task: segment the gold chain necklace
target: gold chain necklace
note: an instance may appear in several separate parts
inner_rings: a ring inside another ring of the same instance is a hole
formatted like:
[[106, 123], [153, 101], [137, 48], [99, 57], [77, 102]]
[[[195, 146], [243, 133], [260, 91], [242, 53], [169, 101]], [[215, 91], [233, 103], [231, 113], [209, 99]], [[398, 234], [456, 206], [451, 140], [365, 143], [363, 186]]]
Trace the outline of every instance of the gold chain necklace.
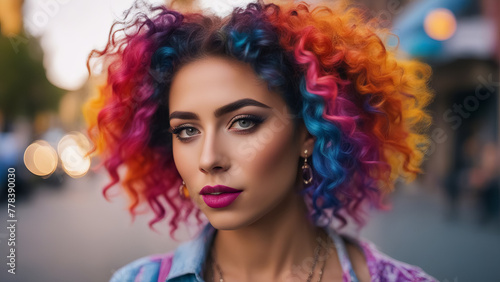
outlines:
[[[310, 282], [312, 279], [313, 274], [318, 260], [320, 250], [320, 246], [319, 241], [314, 252], [315, 253], [314, 258], [313, 264], [307, 278], [306, 282]], [[216, 260], [215, 256], [215, 252], [213, 248], [212, 249], [211, 254], [211, 258], [218, 272], [220, 277], [219, 282], [224, 282], [223, 275], [222, 271]], [[321, 267], [319, 274], [318, 282], [321, 282], [322, 277], [324, 270], [324, 269], [326, 262], [326, 256]], [[215, 274], [213, 274], [212, 277], [212, 281], [215, 282]], [[327, 251], [325, 247], [325, 252]], [[330, 239], [329, 237], [326, 238]]]

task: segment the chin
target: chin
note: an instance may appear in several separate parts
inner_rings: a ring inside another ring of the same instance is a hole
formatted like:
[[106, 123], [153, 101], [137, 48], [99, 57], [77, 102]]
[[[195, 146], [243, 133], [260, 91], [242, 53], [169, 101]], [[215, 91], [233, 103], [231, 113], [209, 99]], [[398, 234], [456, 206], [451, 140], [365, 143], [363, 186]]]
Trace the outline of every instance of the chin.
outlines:
[[211, 225], [215, 228], [219, 230], [237, 230], [249, 226], [256, 221], [258, 218], [243, 216], [234, 211], [228, 211], [226, 212], [220, 211], [219, 214], [205, 214], [209, 221]]

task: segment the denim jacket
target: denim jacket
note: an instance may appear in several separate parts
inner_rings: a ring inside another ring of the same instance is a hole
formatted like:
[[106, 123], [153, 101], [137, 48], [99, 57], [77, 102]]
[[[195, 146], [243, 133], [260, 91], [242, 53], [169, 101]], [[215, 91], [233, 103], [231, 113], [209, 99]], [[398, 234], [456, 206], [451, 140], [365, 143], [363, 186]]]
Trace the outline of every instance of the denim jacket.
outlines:
[[[209, 222], [202, 230], [199, 236], [193, 240], [184, 243], [175, 250], [167, 253], [152, 255], [140, 258], [124, 266], [114, 273], [110, 281], [111, 282], [205, 282], [202, 275], [205, 260], [215, 234], [216, 230]], [[364, 254], [372, 281], [438, 281], [424, 272], [421, 268], [401, 262], [389, 257], [378, 250], [372, 243], [363, 240], [359, 240], [346, 236], [342, 236], [331, 230], [326, 230], [334, 243], [343, 271], [343, 281], [348, 281], [357, 282], [358, 280], [354, 272], [345, 247], [345, 240], [349, 240], [360, 248]]]

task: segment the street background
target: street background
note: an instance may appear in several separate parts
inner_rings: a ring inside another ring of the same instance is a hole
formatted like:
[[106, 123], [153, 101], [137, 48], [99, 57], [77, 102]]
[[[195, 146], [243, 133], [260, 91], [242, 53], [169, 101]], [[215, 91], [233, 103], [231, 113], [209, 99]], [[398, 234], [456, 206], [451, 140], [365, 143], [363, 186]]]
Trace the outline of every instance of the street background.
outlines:
[[[153, 232], [147, 227], [152, 214], [137, 217], [133, 224], [126, 208], [126, 198], [118, 196], [107, 202], [102, 195], [102, 189], [110, 180], [103, 169], [94, 169], [97, 162], [82, 158], [80, 152], [88, 146], [81, 107], [95, 88], [97, 80], [88, 76], [85, 64], [91, 49], [104, 47], [111, 24], [134, 2], [130, 0], [0, 0], [0, 201], [0, 281], [73, 281], [107, 281], [118, 268], [142, 256], [173, 250], [180, 243], [169, 238], [166, 223], [154, 225], [160, 233]], [[418, 266], [441, 281], [457, 282], [474, 281], [500, 281], [500, 153], [499, 136], [500, 102], [499, 95], [500, 21], [498, 16], [500, 1], [444, 0], [356, 0], [367, 7], [373, 16], [386, 21], [400, 40], [398, 47], [410, 56], [428, 63], [433, 69], [432, 87], [436, 96], [429, 108], [435, 122], [429, 131], [432, 143], [423, 167], [424, 173], [412, 184], [399, 183], [390, 198], [393, 208], [389, 212], [371, 211], [367, 226], [359, 234], [376, 244], [381, 251], [396, 259]], [[8, 168], [14, 168], [16, 185], [15, 205], [16, 275], [7, 273], [9, 229], [7, 206]], [[179, 9], [211, 9], [218, 13], [226, 13], [234, 4], [243, 5], [246, 1], [155, 1], [150, 2], [171, 5]], [[193, 231], [182, 228], [177, 234], [181, 238]]]

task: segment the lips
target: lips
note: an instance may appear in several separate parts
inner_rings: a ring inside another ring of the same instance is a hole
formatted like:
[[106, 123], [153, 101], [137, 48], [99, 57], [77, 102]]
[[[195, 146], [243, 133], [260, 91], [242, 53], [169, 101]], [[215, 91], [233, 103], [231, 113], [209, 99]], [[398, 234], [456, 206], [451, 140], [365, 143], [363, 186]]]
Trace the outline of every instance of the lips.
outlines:
[[225, 186], [221, 185], [212, 186], [206, 185], [208, 186], [204, 186], [202, 190], [200, 192], [201, 195], [205, 195], [215, 193], [237, 193], [243, 191], [241, 190], [240, 190]]
[[200, 192], [204, 201], [209, 207], [214, 208], [222, 208], [230, 205], [239, 195], [243, 191], [222, 185], [210, 186], [208, 185], [203, 188]]

